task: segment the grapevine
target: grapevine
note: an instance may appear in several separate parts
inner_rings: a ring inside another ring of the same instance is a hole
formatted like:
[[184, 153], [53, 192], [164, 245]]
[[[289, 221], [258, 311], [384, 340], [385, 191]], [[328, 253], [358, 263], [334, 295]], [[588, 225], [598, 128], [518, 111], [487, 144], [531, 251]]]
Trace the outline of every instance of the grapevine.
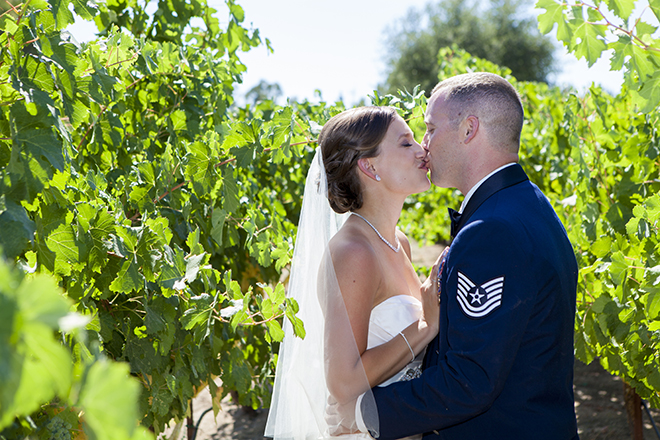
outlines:
[[[286, 272], [293, 248], [306, 171], [315, 149], [320, 126], [344, 108], [343, 103], [290, 102], [284, 107], [267, 100], [241, 108], [235, 105], [232, 90], [246, 68], [240, 60], [241, 52], [269, 42], [243, 24], [246, 16], [237, 2], [226, 0], [226, 21], [203, 0], [174, 0], [151, 16], [134, 0], [99, 5], [65, 0], [35, 0], [16, 4], [0, 16], [0, 245], [0, 323], [0, 359], [0, 435], [117, 438], [148, 438], [187, 416], [191, 399], [208, 385], [216, 414], [222, 398], [234, 389], [242, 406], [267, 407], [283, 324], [304, 337], [304, 323], [295, 316], [299, 306], [286, 295]], [[546, 33], [557, 25], [558, 37], [573, 52], [593, 63], [607, 47], [614, 50], [613, 67], [625, 70], [626, 84], [615, 97], [594, 86], [584, 95], [544, 84], [517, 82], [506, 69], [475, 58], [455, 47], [440, 50], [440, 78], [474, 70], [495, 71], [513, 83], [520, 93], [527, 115], [522, 137], [521, 162], [533, 182], [545, 192], [566, 227], [580, 265], [575, 344], [577, 357], [588, 363], [596, 359], [656, 406], [660, 405], [660, 249], [658, 234], [660, 211], [659, 61], [655, 27], [630, 17], [632, 1], [574, 3], [540, 0], [539, 28]], [[456, 191], [435, 189], [408, 199], [399, 226], [422, 244], [449, 240], [446, 207], [460, 204]], [[382, 96], [374, 92], [372, 104], [395, 106], [421, 140], [426, 98], [423, 90]], [[98, 24], [99, 39], [79, 46], [65, 32], [75, 15]], [[612, 21], [603, 7], [609, 6], [622, 23]], [[656, 0], [648, 6], [657, 18], [660, 10]]]

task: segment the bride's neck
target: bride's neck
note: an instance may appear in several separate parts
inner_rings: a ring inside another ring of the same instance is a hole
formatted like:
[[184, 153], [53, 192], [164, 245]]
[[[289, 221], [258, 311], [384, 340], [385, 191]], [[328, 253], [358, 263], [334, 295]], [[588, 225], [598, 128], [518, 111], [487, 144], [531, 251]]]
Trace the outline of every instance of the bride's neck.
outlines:
[[387, 205], [382, 203], [378, 204], [374, 203], [364, 203], [362, 207], [355, 211], [366, 219], [382, 234], [387, 238], [393, 240], [397, 223], [400, 216], [403, 205], [403, 203], [398, 206]]

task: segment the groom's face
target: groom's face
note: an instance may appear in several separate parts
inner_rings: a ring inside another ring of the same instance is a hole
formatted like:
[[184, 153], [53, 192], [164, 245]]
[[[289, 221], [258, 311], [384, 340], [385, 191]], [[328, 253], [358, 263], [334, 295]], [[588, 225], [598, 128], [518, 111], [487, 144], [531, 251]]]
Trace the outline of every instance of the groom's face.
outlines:
[[437, 92], [429, 99], [425, 116], [426, 131], [421, 146], [428, 151], [428, 164], [430, 171], [430, 179], [436, 186], [445, 187], [456, 187], [454, 176], [460, 173], [458, 157], [460, 150], [457, 145], [459, 141], [458, 130], [450, 120], [447, 105], [445, 101], [445, 94], [442, 90]]

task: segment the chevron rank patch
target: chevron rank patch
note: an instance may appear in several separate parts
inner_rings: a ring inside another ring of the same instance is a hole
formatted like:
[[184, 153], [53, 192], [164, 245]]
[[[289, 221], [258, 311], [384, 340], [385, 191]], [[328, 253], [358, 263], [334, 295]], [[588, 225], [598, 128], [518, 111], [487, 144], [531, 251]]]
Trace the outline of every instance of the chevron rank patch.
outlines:
[[488, 281], [478, 286], [459, 270], [458, 275], [458, 290], [456, 298], [462, 310], [468, 317], [475, 318], [481, 318], [486, 316], [501, 305], [504, 282], [504, 276], [498, 277]]

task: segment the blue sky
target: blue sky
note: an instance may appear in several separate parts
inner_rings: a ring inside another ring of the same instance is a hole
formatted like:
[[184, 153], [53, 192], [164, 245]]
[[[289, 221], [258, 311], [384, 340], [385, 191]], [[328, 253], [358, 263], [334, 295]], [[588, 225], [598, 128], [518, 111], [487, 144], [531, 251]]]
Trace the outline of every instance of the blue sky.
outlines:
[[[316, 99], [315, 90], [321, 90], [323, 99], [329, 101], [342, 98], [349, 106], [370, 94], [383, 79], [386, 29], [397, 21], [405, 19], [407, 10], [412, 7], [422, 8], [429, 0], [237, 0], [245, 11], [245, 26], [259, 29], [261, 36], [270, 40], [275, 53], [269, 54], [263, 46], [241, 55], [248, 69], [244, 76], [244, 83], [237, 88], [238, 95], [242, 95], [261, 80], [280, 84], [286, 97]], [[561, 70], [550, 79], [559, 84], [570, 84], [582, 91], [594, 81], [613, 93], [619, 90], [623, 77], [620, 72], [609, 72], [609, 62], [603, 57], [590, 69], [584, 60], [578, 61], [557, 44], [557, 67]], [[94, 24], [82, 22], [74, 25], [69, 29], [80, 42], [93, 38]], [[226, 10], [223, 0], [209, 0], [209, 4], [218, 10], [221, 20]]]

